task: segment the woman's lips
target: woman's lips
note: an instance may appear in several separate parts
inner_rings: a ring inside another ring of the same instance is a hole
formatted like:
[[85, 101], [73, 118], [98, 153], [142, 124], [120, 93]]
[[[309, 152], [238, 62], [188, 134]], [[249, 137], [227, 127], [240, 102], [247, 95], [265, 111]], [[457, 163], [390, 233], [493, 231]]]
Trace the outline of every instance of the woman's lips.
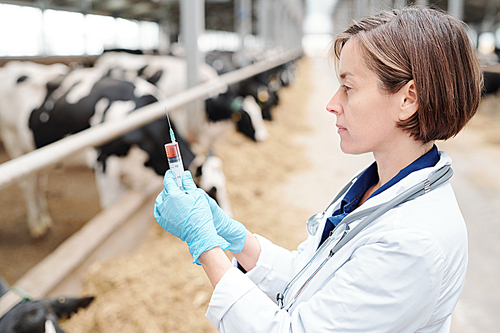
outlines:
[[336, 125], [338, 128], [338, 132], [346, 131], [346, 128], [342, 126], [338, 125]]

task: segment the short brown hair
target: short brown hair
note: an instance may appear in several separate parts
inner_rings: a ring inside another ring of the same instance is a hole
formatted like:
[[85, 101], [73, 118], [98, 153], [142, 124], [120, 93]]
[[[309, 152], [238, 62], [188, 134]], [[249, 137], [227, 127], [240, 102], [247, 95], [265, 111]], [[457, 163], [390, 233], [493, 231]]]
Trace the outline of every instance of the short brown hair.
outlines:
[[483, 80], [481, 68], [467, 35], [464, 23], [443, 12], [427, 8], [410, 7], [398, 10], [384, 11], [372, 17], [355, 22], [333, 41], [333, 52], [338, 63], [343, 46], [350, 39], [355, 40], [362, 50], [368, 68], [376, 73], [380, 81], [380, 89], [388, 94], [398, 92], [409, 80], [414, 80], [417, 92], [419, 107], [417, 112], [408, 119], [397, 123], [398, 127], [408, 132], [416, 140], [425, 143], [435, 140], [446, 140], [456, 135], [474, 115], [479, 105]]

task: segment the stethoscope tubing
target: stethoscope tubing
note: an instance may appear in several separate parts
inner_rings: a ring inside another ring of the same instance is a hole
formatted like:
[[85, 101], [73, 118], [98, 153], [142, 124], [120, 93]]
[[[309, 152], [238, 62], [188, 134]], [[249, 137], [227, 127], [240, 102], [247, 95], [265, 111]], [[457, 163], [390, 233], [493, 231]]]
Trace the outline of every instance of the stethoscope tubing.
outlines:
[[[447, 181], [452, 177], [453, 171], [450, 165], [445, 165], [439, 169], [425, 180], [411, 187], [388, 202], [357, 212], [348, 215], [335, 227], [338, 228], [345, 224], [345, 229], [344, 233], [340, 239], [331, 250], [329, 254], [315, 271], [306, 281], [290, 301], [286, 308], [286, 312], [291, 308], [297, 299], [313, 278], [332, 256], [336, 253], [348, 242], [358, 234], [372, 222], [384, 214], [391, 209], [407, 201], [412, 200], [426, 193]], [[314, 260], [331, 242], [332, 234], [331, 234], [316, 251], [312, 258], [306, 264], [292, 279], [287, 285], [282, 293], [277, 294], [278, 304], [282, 310], [284, 307], [284, 301], [286, 294], [294, 283], [302, 276], [305, 271]], [[339, 193], [329, 206], [329, 207], [341, 197], [356, 180], [356, 175]], [[360, 219], [366, 216], [360, 223], [349, 232], [349, 224]]]

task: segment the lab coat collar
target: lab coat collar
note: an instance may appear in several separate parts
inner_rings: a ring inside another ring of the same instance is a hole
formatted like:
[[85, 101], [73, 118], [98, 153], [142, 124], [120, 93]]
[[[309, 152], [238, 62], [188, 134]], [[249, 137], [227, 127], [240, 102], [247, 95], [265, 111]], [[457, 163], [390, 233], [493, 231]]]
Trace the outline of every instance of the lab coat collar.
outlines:
[[408, 175], [392, 186], [388, 188], [384, 191], [366, 201], [363, 205], [354, 210], [353, 212], [357, 211], [361, 211], [366, 209], [388, 201], [394, 198], [406, 190], [414, 185], [427, 179], [433, 174], [446, 165], [451, 165], [451, 159], [444, 151], [439, 151], [439, 160], [435, 166], [430, 167], [421, 169], [413, 172]]
[[[391, 200], [412, 186], [429, 178], [433, 174], [446, 165], [451, 165], [452, 159], [444, 152], [439, 150], [439, 161], [434, 166], [418, 170], [411, 173], [392, 186], [388, 188], [384, 191], [366, 201], [362, 206], [356, 208], [352, 213], [364, 210]], [[324, 217], [317, 230], [323, 230], [325, 226], [326, 220], [334, 211], [338, 209], [343, 199], [343, 196], [338, 199], [336, 203], [332, 204], [325, 212]], [[322, 232], [317, 232], [314, 235], [315, 241], [318, 245], [321, 239]], [[360, 221], [351, 223], [351, 227], [355, 227]], [[358, 177], [363, 171], [359, 171], [356, 177]]]

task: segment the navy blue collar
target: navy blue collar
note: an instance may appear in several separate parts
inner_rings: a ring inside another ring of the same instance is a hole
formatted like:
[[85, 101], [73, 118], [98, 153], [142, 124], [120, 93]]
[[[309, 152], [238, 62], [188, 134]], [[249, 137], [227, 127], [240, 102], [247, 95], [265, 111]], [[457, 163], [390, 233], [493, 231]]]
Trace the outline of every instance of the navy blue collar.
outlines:
[[[394, 177], [370, 195], [369, 199], [381, 193], [403, 179], [411, 173], [415, 171], [429, 167], [435, 166], [441, 157], [435, 144], [430, 151], [420, 157], [403, 169]], [[368, 189], [379, 181], [377, 164], [375, 162], [364, 171], [342, 200], [342, 204], [346, 205], [350, 203], [353, 204], [356, 200], [354, 209], [358, 204], [361, 198]]]
[[[358, 205], [362, 197], [369, 188], [376, 184], [379, 180], [377, 163], [375, 161], [359, 176], [357, 180], [348, 191], [342, 200], [339, 209], [333, 212], [333, 215], [327, 219], [328, 221], [325, 226], [320, 244], [327, 238], [330, 231], [341, 222], [343, 218], [353, 211]], [[402, 170], [394, 177], [374, 192], [370, 196], [367, 200], [379, 194], [392, 186], [413, 172], [425, 168], [435, 166], [441, 157], [435, 144], [430, 151], [420, 157]]]
[[432, 149], [428, 152], [420, 157], [409, 165], [403, 169], [394, 177], [390, 181], [386, 183], [374, 192], [370, 197], [372, 197], [380, 193], [389, 188], [413, 172], [422, 169], [434, 166], [437, 164], [440, 159], [440, 155], [435, 144]]
[[366, 169], [365, 169], [348, 191], [342, 200], [340, 206], [339, 210], [333, 213], [333, 215], [337, 215], [334, 213], [349, 213], [357, 207], [360, 200], [366, 191], [371, 187], [377, 183], [379, 179], [378, 172], [378, 167], [376, 162], [374, 162]]

